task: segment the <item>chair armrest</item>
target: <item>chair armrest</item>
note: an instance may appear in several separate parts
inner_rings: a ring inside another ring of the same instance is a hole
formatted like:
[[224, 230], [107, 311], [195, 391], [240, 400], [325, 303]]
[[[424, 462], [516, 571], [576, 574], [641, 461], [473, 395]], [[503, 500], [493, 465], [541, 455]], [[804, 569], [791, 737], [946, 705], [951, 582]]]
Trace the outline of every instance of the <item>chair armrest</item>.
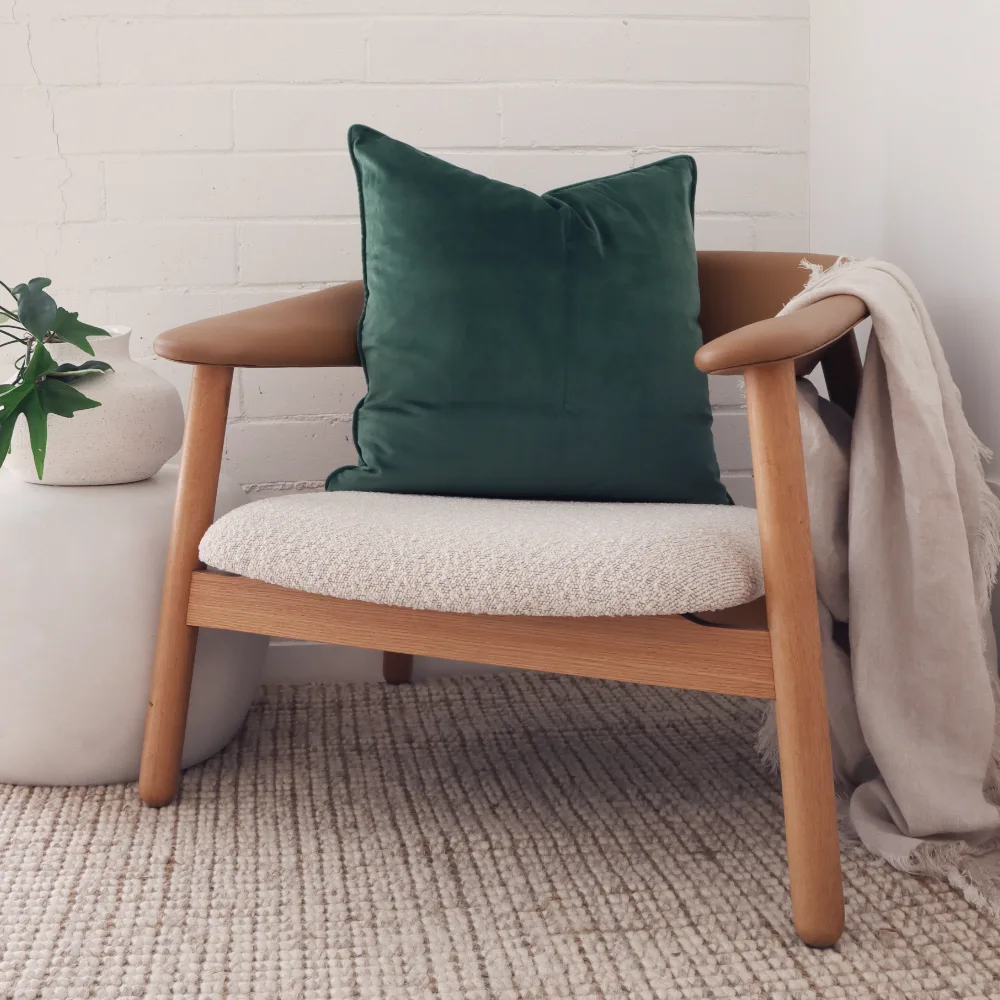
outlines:
[[298, 367], [353, 366], [360, 364], [357, 349], [357, 328], [364, 301], [363, 284], [358, 281], [184, 325], [160, 334], [154, 341], [153, 348], [156, 354], [167, 359], [188, 364], [248, 367]]
[[816, 360], [821, 352], [847, 333], [868, 314], [864, 301], [852, 295], [836, 295], [819, 300], [792, 313], [756, 322], [722, 335], [704, 344], [695, 355], [695, 364], [699, 370], [712, 374], [736, 374], [749, 366], [785, 360], [795, 360], [800, 374], [811, 366], [809, 362]]

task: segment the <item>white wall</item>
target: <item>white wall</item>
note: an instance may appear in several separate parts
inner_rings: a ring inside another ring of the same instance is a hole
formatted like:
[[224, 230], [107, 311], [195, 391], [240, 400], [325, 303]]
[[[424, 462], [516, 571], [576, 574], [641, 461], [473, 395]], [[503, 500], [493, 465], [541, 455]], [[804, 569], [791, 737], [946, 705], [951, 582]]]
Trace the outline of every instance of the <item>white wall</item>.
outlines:
[[[1000, 452], [1000, 53], [1000, 4], [987, 0], [811, 0], [810, 159], [811, 248], [818, 251], [882, 257], [901, 265], [914, 279], [927, 302], [974, 430], [996, 452]], [[1000, 461], [994, 460], [990, 471], [1000, 493]], [[994, 617], [1000, 633], [1000, 594], [994, 600]]]
[[[57, 296], [92, 321], [132, 325], [145, 356], [156, 333], [170, 326], [360, 276], [355, 186], [345, 149], [345, 130], [351, 121], [365, 122], [469, 167], [537, 190], [617, 170], [683, 149], [695, 152], [700, 170], [698, 241], [703, 248], [804, 248], [807, 238], [807, 0], [16, 0], [0, 0], [0, 102], [5, 135], [0, 150], [0, 276], [16, 282], [41, 273], [54, 279]], [[316, 486], [331, 469], [351, 459], [349, 412], [362, 391], [360, 372], [241, 372], [237, 378], [225, 465], [243, 484], [262, 492]], [[737, 385], [717, 386], [719, 454], [739, 499], [750, 498], [749, 457]], [[185, 369], [160, 362], [161, 371], [184, 387]]]
[[[59, 300], [91, 321], [131, 325], [138, 354], [151, 358], [151, 339], [164, 328], [360, 276], [355, 186], [344, 145], [347, 125], [363, 121], [465, 166], [539, 191], [681, 151], [694, 152], [699, 165], [697, 240], [702, 248], [804, 249], [807, 242], [808, 0], [0, 0], [0, 109], [5, 131], [0, 150], [0, 276], [16, 282], [41, 273], [52, 277]], [[225, 468], [256, 495], [317, 487], [331, 469], [352, 459], [349, 413], [364, 387], [359, 372], [241, 372], [236, 376]], [[718, 454], [737, 501], [752, 502], [746, 423], [738, 381], [714, 384]], [[284, 644], [272, 647], [273, 674], [295, 680], [317, 678], [334, 666], [340, 676], [371, 677], [377, 661], [367, 652]], [[154, 362], [184, 390], [186, 369]]]
[[974, 429], [995, 452], [1000, 448], [1000, 78], [1000, 5], [993, 0], [960, 0], [946, 4], [933, 0], [813, 0], [811, 30], [810, 139], [811, 249], [883, 257], [901, 265], [914, 278], [929, 306]]

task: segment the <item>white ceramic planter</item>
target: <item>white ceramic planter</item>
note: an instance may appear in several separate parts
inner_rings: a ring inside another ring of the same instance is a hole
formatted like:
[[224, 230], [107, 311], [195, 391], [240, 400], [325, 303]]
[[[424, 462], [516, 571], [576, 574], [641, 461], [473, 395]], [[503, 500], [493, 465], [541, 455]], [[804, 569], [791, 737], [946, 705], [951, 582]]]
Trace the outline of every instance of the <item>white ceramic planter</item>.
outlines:
[[[137, 778], [167, 545], [177, 481], [177, 468], [169, 465], [152, 478], [129, 485], [49, 489], [26, 483], [0, 469], [0, 557], [6, 582], [0, 607], [0, 782], [27, 784], [101, 784]], [[203, 629], [199, 637], [183, 760], [186, 767], [216, 753], [238, 732], [261, 679], [267, 642], [263, 637]], [[223, 476], [215, 515], [220, 516], [246, 500], [240, 486]]]
[[[100, 402], [101, 406], [76, 412], [72, 418], [49, 416], [43, 481], [45, 485], [108, 485], [140, 481], [154, 475], [179, 449], [183, 433], [183, 409], [178, 391], [151, 369], [132, 360], [129, 351], [130, 329], [122, 327], [105, 327], [113, 336], [91, 338], [96, 358], [112, 365], [113, 372], [81, 378], [74, 386], [87, 396]], [[26, 482], [38, 483], [25, 420], [20, 419], [15, 429], [10, 455], [4, 467]], [[45, 345], [56, 362], [82, 363], [90, 357], [72, 344], [55, 343]]]

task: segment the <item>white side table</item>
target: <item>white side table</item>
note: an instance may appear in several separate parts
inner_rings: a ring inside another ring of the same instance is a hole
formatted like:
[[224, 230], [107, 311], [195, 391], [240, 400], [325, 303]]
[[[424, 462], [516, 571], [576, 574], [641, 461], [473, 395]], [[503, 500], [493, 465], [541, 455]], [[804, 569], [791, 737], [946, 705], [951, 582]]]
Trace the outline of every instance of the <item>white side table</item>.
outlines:
[[[0, 469], [0, 710], [0, 782], [31, 784], [99, 784], [135, 780], [138, 772], [164, 566], [177, 480], [177, 467], [167, 466], [151, 479], [126, 485], [69, 487], [28, 484]], [[241, 725], [262, 677], [267, 638], [205, 629], [200, 632], [183, 760], [185, 768], [212, 755], [229, 742]], [[221, 478], [216, 514], [217, 518], [246, 500], [237, 483]]]

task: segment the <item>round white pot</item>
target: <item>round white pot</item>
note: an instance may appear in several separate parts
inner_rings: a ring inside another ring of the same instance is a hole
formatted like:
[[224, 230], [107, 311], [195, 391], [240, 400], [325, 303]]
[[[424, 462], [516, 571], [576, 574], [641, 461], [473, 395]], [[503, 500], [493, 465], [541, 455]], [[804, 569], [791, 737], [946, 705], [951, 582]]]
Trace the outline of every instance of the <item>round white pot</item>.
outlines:
[[[113, 336], [90, 339], [97, 360], [108, 362], [114, 371], [82, 378], [73, 386], [102, 405], [77, 412], [70, 418], [49, 415], [45, 464], [42, 482], [46, 485], [108, 485], [141, 481], [155, 474], [179, 449], [183, 435], [184, 411], [177, 390], [148, 367], [133, 361], [129, 352], [130, 328], [105, 327]], [[20, 419], [15, 427], [10, 456], [4, 466], [25, 482], [38, 483], [25, 420]], [[82, 363], [90, 357], [72, 344], [56, 343], [45, 345], [57, 363]]]
[[[149, 480], [121, 486], [47, 489], [23, 482], [0, 469], [0, 557], [8, 583], [0, 603], [0, 782], [26, 784], [100, 784], [135, 780], [138, 773], [165, 562], [177, 481], [177, 468], [169, 465]], [[200, 629], [183, 758], [186, 767], [217, 753], [237, 733], [261, 681], [267, 638], [219, 630]], [[218, 492], [217, 517], [246, 501], [239, 485], [223, 476]]]

